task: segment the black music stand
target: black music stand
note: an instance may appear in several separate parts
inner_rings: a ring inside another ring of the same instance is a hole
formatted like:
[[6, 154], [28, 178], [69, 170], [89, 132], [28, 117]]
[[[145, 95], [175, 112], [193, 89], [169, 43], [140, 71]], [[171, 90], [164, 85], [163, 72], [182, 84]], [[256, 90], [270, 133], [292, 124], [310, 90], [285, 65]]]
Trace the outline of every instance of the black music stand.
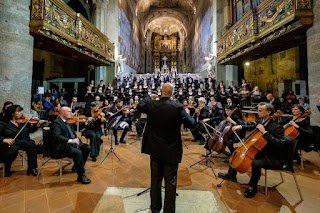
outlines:
[[[115, 157], [117, 157], [120, 162], [120, 159], [116, 154], [113, 148], [113, 136], [112, 136], [113, 130], [112, 128], [118, 123], [121, 117], [122, 116], [117, 116], [119, 117], [115, 117], [111, 119], [108, 123], [106, 127], [106, 131], [107, 130], [110, 137], [110, 148], [107, 154], [104, 158], [100, 163], [101, 165], [107, 157], [112, 153]], [[111, 129], [112, 131], [110, 131]]]
[[[204, 157], [204, 158], [191, 165], [190, 168], [197, 164], [200, 164], [200, 162], [205, 161], [205, 166], [210, 167], [212, 171], [216, 179], [217, 179], [217, 177], [212, 167], [211, 163], [214, 164], [214, 162], [210, 159], [211, 155], [211, 151], [206, 148], [205, 148], [206, 152], [206, 154], [202, 156]], [[209, 137], [206, 140], [205, 147], [207, 146], [208, 140], [211, 135], [210, 133], [203, 122], [200, 123], [203, 125], [204, 125], [206, 131]]]

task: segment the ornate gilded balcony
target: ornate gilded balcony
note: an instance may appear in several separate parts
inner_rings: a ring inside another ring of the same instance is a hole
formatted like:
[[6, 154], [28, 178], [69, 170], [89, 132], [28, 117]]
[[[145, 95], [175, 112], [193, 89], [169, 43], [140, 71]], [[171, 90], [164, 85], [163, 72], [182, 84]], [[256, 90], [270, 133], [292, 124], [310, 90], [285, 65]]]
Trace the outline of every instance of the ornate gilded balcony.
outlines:
[[94, 64], [103, 65], [110, 65], [114, 60], [114, 46], [103, 33], [100, 32], [96, 27], [80, 14], [75, 12], [61, 0], [32, 0], [31, 8], [30, 29], [31, 34], [35, 37], [35, 47], [53, 52], [72, 58]]
[[301, 39], [305, 39], [304, 35], [306, 30], [312, 25], [312, 9], [311, 0], [265, 0], [256, 10], [248, 12], [227, 31], [222, 36], [218, 43], [218, 63], [222, 64], [226, 64], [238, 62], [244, 59], [251, 60], [271, 54], [280, 50], [285, 49], [298, 44]]

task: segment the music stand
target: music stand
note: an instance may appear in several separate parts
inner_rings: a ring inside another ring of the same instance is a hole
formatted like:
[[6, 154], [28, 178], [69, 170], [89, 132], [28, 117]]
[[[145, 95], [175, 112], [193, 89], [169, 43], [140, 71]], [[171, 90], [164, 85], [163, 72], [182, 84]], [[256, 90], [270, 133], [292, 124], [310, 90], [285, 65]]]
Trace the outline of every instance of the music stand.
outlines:
[[[190, 168], [197, 164], [198, 164], [203, 161], [205, 161], [205, 166], [210, 167], [212, 171], [216, 179], [217, 179], [217, 177], [212, 167], [211, 163], [214, 164], [214, 162], [210, 159], [211, 155], [211, 151], [207, 149], [206, 148], [204, 149], [206, 149], [206, 154], [202, 156], [204, 157], [204, 158], [191, 165]], [[201, 121], [199, 122], [203, 125], [204, 125], [206, 131], [209, 137], [211, 137], [211, 135], [209, 131], [208, 130], [205, 125], [208, 125]], [[207, 137], [205, 146], [206, 147], [207, 143], [208, 143], [208, 139]]]
[[[115, 117], [111, 119], [108, 123], [106, 127], [106, 131], [107, 129], [109, 136], [110, 134], [110, 148], [107, 154], [104, 158], [100, 163], [101, 165], [104, 161], [109, 155], [111, 153], [116, 157], [117, 157], [120, 162], [120, 159], [116, 154], [113, 148], [113, 141], [112, 136], [113, 130], [112, 128], [118, 123], [121, 117], [122, 116], [117, 116], [119, 117]], [[110, 131], [111, 129], [112, 131]]]

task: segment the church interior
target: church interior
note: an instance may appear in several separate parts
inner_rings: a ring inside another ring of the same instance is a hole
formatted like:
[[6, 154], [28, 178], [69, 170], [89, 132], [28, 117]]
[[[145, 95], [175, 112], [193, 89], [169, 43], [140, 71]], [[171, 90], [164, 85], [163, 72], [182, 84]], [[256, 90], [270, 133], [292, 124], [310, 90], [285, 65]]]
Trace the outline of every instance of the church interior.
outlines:
[[[269, 94], [278, 99], [281, 113], [278, 121], [294, 116], [292, 109], [297, 105], [303, 106], [312, 133], [301, 142], [309, 143], [307, 148], [297, 150], [298, 158], [293, 160], [294, 177], [291, 171], [262, 170], [257, 193], [252, 199], [243, 196], [251, 175], [251, 170], [237, 176], [237, 182], [222, 181], [217, 173], [229, 171], [229, 156], [227, 151], [218, 152], [204, 147], [202, 140], [195, 142], [193, 132], [189, 129], [181, 127], [183, 155], [178, 171], [176, 212], [320, 212], [320, 145], [320, 85], [318, 81], [320, 77], [320, 0], [28, 0], [22, 1], [0, 0], [0, 11], [0, 102], [3, 114], [7, 102], [20, 105], [26, 115], [36, 114], [40, 119], [50, 122], [46, 115], [57, 106], [69, 105], [74, 112], [84, 114], [95, 101], [102, 110], [107, 109], [119, 99], [123, 107], [128, 106], [130, 113], [129, 129], [119, 146], [105, 125], [100, 125], [103, 131], [97, 156], [89, 158], [85, 166], [86, 175], [92, 180], [88, 185], [77, 183], [70, 159], [51, 160], [40, 150], [37, 156], [38, 171], [41, 166], [41, 174], [36, 177], [26, 175], [28, 158], [26, 151], [20, 150], [10, 169], [15, 172], [8, 176], [0, 157], [3, 173], [0, 179], [0, 212], [48, 212], [52, 213], [73, 212], [149, 212], [150, 198], [148, 190], [140, 196], [136, 195], [151, 186], [149, 156], [141, 152], [143, 132], [137, 125], [141, 117], [135, 114], [139, 99], [151, 94], [161, 95], [160, 87], [166, 82], [171, 82], [175, 87], [174, 100], [187, 107], [192, 118], [196, 114], [198, 98], [204, 97], [211, 113], [216, 106], [223, 109], [230, 99], [239, 111], [239, 117], [249, 124], [257, 123], [259, 113], [255, 110], [261, 102], [269, 102]], [[37, 130], [29, 136], [40, 147], [44, 143], [46, 126]], [[89, 145], [91, 140], [80, 130], [78, 117], [77, 137]], [[201, 131], [206, 143], [211, 136], [207, 131]], [[0, 142], [5, 137], [0, 126]], [[125, 130], [118, 130], [119, 137]]]

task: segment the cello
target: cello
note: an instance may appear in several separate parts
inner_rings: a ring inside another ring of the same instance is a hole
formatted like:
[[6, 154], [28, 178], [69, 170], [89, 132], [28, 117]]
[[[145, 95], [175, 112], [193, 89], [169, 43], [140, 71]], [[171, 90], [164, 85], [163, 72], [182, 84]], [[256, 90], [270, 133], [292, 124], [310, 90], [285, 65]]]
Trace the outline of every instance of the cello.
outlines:
[[225, 149], [227, 144], [226, 143], [228, 139], [228, 137], [232, 135], [233, 131], [232, 132], [232, 127], [233, 127], [235, 122], [232, 120], [230, 116], [232, 115], [233, 111], [232, 111], [231, 115], [226, 119], [220, 122], [217, 129], [219, 130], [215, 132], [217, 132], [219, 134], [214, 137], [215, 138], [211, 137], [208, 139], [208, 146], [211, 150], [217, 152], [217, 153], [221, 153], [226, 150]]
[[[283, 126], [284, 128], [285, 135], [293, 139], [297, 138], [298, 137], [300, 133], [296, 127], [290, 124], [290, 122]], [[305, 118], [305, 117], [310, 115], [312, 113], [308, 110], [305, 111], [305, 112], [301, 114], [296, 118], [292, 121], [295, 122], [300, 118]]]
[[[239, 138], [242, 144], [233, 152], [229, 159], [229, 162], [232, 168], [236, 170], [241, 173], [245, 173], [251, 166], [254, 158], [256, 154], [264, 148], [268, 141], [264, 138], [262, 133], [261, 133], [257, 128], [252, 131], [249, 134], [243, 141]], [[265, 121], [262, 125], [266, 125], [267, 123], [271, 118], [271, 116], [269, 119]]]

